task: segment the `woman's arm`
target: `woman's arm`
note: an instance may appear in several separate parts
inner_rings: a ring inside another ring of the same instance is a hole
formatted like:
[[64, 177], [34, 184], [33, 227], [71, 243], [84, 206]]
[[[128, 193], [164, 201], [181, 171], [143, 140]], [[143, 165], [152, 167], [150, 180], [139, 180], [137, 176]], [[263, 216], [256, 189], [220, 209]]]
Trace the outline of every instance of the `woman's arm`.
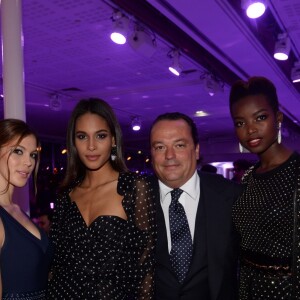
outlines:
[[135, 214], [135, 219], [136, 225], [141, 231], [146, 240], [143, 249], [141, 249], [138, 265], [140, 269], [141, 278], [140, 283], [138, 289], [138, 299], [140, 300], [153, 299], [154, 289], [154, 267], [155, 263], [154, 259], [154, 255], [156, 240], [156, 236], [155, 199], [156, 194], [152, 184], [148, 178], [144, 177], [145, 178], [138, 179], [136, 185]]

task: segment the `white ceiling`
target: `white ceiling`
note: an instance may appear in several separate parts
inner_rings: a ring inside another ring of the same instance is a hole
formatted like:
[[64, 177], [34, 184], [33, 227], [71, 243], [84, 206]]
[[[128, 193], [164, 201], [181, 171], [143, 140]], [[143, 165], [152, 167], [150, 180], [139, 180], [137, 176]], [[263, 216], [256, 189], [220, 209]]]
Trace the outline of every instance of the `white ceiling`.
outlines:
[[[232, 123], [229, 116], [228, 97], [230, 83], [224, 78], [220, 78], [224, 85], [224, 90], [216, 93], [213, 97], [209, 96], [200, 77], [208, 70], [194, 60], [188, 49], [181, 49], [181, 63], [185, 73], [177, 78], [168, 71], [168, 67], [172, 60], [166, 55], [173, 47], [169, 39], [162, 38], [159, 32], [154, 32], [150, 24], [143, 24], [146, 29], [156, 40], [157, 48], [151, 57], [147, 56], [147, 50], [135, 51], [128, 45], [115, 45], [109, 38], [112, 25], [111, 16], [119, 1], [81, 0], [23, 0], [23, 21], [25, 80], [27, 121], [36, 128], [40, 136], [46, 139], [64, 140], [68, 118], [73, 107], [80, 98], [99, 97], [110, 103], [116, 112], [124, 132], [125, 144], [128, 149], [147, 148], [149, 126], [158, 114], [170, 111], [180, 111], [189, 115], [196, 121], [201, 139], [208, 141], [226, 139], [235, 142]], [[238, 78], [244, 78], [254, 75], [267, 76], [276, 84], [283, 111], [293, 121], [300, 123], [300, 89], [292, 83], [281, 67], [261, 44], [253, 31], [256, 22], [247, 22], [230, 3], [238, 1], [206, 0], [176, 0], [164, 1], [148, 0], [147, 2], [181, 29]], [[300, 2], [296, 0], [270, 1], [268, 9], [276, 18], [281, 27], [287, 29], [293, 42], [293, 51], [299, 59], [300, 47]], [[130, 125], [132, 116], [141, 116], [143, 128], [138, 132], [131, 132]], [[61, 111], [52, 111], [49, 105], [52, 96], [57, 94], [62, 103]], [[122, 7], [122, 11], [130, 17], [133, 24], [141, 21], [140, 15], [132, 15]], [[210, 116], [204, 117], [195, 117], [195, 112], [200, 110], [206, 111]], [[289, 136], [300, 144], [299, 131], [294, 132]], [[131, 1], [131, 5], [138, 5], [138, 1]], [[123, 0], [124, 6], [131, 0]]]

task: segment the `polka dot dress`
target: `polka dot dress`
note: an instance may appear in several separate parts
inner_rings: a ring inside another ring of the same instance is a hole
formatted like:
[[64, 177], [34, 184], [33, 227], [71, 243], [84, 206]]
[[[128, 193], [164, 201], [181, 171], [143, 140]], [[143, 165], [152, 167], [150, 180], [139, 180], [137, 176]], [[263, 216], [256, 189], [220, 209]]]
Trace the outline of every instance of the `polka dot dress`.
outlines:
[[55, 245], [55, 255], [52, 270], [52, 278], [50, 279], [47, 299], [107, 299], [111, 300], [126, 299], [153, 299], [153, 276], [154, 260], [155, 226], [154, 195], [151, 184], [145, 177], [129, 173], [124, 173], [119, 176], [118, 187], [118, 193], [125, 196], [122, 203], [129, 220], [122, 219], [116, 216], [100, 216], [87, 227], [76, 205], [69, 197], [70, 189], [59, 198], [57, 203], [51, 235]]
[[192, 244], [192, 240], [187, 218], [183, 207], [179, 201], [178, 203], [179, 198], [183, 191], [180, 189], [175, 189], [171, 191], [171, 203], [169, 207], [170, 228], [171, 236], [171, 250], [170, 257], [172, 266], [175, 272], [180, 283], [183, 282], [189, 269], [190, 263], [192, 256], [192, 252], [193, 248]]
[[[296, 162], [300, 163], [300, 156], [294, 153], [289, 160], [277, 168], [265, 173], [257, 174], [255, 172], [257, 165], [246, 174], [244, 181], [246, 185], [246, 190], [233, 207], [233, 216], [234, 222], [241, 236], [241, 260], [240, 283], [240, 300], [260, 299], [265, 300], [286, 299], [290, 299], [292, 278], [291, 271], [291, 264], [293, 240], [293, 194], [296, 182]], [[283, 266], [277, 270], [273, 268], [266, 269], [258, 266]], [[298, 285], [296, 299], [300, 299], [300, 290]]]

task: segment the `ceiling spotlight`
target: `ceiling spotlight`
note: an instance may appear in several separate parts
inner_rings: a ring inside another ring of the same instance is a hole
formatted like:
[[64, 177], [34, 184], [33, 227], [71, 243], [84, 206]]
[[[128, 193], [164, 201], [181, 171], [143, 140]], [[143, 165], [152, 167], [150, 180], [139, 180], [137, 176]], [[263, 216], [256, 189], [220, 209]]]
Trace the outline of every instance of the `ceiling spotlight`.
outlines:
[[132, 126], [132, 130], [135, 131], [139, 131], [141, 128], [141, 119], [138, 117], [133, 117], [132, 120], [131, 124]]
[[263, 15], [266, 9], [266, 5], [264, 0], [242, 0], [241, 4], [243, 9], [246, 10], [246, 13], [249, 18], [254, 19], [258, 18]]
[[169, 68], [169, 71], [173, 73], [174, 75], [179, 76], [182, 70], [179, 59], [180, 54], [179, 51], [174, 49], [175, 50], [171, 50], [167, 55], [173, 59], [173, 63], [172, 64]]
[[215, 76], [209, 73], [205, 74], [204, 75], [201, 79], [203, 80], [204, 88], [206, 91], [210, 96], [214, 96], [215, 94], [216, 93], [222, 90], [221, 82], [218, 80], [217, 80]]
[[280, 60], [287, 60], [290, 50], [291, 46], [290, 44], [290, 40], [286, 33], [283, 33], [278, 35], [278, 39], [275, 45], [274, 56], [275, 59]]
[[113, 14], [112, 19], [114, 23], [113, 31], [110, 36], [112, 41], [118, 44], [125, 44], [129, 25], [129, 19], [125, 16], [119, 11], [118, 11]]
[[296, 62], [295, 61], [294, 67], [292, 69], [291, 74], [291, 78], [293, 83], [300, 82], [300, 61]]
[[204, 117], [209, 115], [207, 112], [203, 111], [196, 111], [195, 116], [198, 117]]
[[149, 34], [143, 30], [135, 30], [132, 35], [130, 35], [128, 39], [128, 43], [131, 47], [134, 50], [141, 54], [142, 56], [150, 58], [152, 57], [156, 50], [156, 40]]

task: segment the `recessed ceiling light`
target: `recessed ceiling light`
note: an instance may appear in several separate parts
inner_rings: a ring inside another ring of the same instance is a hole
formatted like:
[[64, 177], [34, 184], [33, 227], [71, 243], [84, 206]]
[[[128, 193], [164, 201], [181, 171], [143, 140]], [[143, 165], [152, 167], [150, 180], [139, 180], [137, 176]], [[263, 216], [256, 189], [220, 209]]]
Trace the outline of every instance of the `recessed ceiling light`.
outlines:
[[243, 0], [241, 1], [242, 5], [242, 8], [246, 10], [246, 13], [249, 18], [254, 19], [258, 18], [263, 15], [266, 9], [265, 1], [263, 0]]
[[195, 116], [200, 117], [208, 116], [209, 114], [207, 112], [203, 111], [196, 111]]

